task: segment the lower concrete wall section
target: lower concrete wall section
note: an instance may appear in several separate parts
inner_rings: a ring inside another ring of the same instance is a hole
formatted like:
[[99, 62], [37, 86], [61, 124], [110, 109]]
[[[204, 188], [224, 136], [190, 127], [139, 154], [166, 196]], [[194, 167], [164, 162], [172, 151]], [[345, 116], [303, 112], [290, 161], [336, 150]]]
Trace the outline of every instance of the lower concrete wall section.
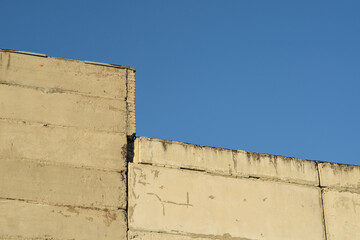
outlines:
[[351, 240], [360, 239], [360, 166], [354, 166], [305, 160], [244, 151], [223, 149], [141, 137], [135, 140], [134, 163], [129, 165], [129, 180], [128, 184], [129, 210], [128, 214], [129, 228], [129, 239], [140, 240], [157, 240], [224, 239], [245, 240], [312, 240]]
[[327, 240], [351, 240], [360, 239], [360, 195], [356, 193], [345, 192], [341, 192], [329, 190], [324, 192], [324, 199], [325, 215], [327, 235]]
[[83, 208], [55, 206], [29, 203], [24, 201], [16, 201], [0, 199], [0, 239], [32, 239], [53, 240], [51, 239], [66, 240], [72, 239], [81, 240], [90, 240], [107, 239], [111, 240], [118, 239], [126, 239], [126, 229], [127, 231], [125, 212], [121, 210], [98, 210]]
[[144, 230], [158, 232], [179, 233], [210, 238], [257, 239], [279, 240], [298, 239], [316, 240], [324, 239], [323, 220], [320, 196], [320, 189], [310, 186], [271, 181], [265, 181], [254, 179], [236, 178], [213, 175], [196, 171], [172, 169], [132, 163], [129, 167], [129, 225], [130, 229]]

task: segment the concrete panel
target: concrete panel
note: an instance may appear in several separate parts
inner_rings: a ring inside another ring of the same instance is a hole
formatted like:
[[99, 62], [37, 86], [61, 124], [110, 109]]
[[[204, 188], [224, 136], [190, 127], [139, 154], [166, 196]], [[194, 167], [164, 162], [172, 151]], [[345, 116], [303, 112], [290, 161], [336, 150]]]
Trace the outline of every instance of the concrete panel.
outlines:
[[[189, 235], [189, 236], [173, 234], [162, 233], [152, 232], [145, 232], [133, 230], [134, 231], [129, 230], [131, 231], [128, 231], [128, 239], [131, 240], [215, 240], [228, 239], [230, 238], [226, 238], [226, 235], [221, 238], [222, 237], [219, 238], [211, 236], [210, 238], [206, 238], [200, 235]], [[243, 238], [242, 238], [242, 240], [247, 240]]]
[[83, 166], [104, 169], [109, 169], [121, 171], [126, 169], [126, 136], [123, 134], [102, 132], [73, 128], [47, 126], [35, 123], [31, 124], [18, 121], [9, 121], [0, 119], [0, 158], [16, 158], [38, 160], [77, 166]]
[[349, 165], [332, 163], [321, 162], [319, 165], [320, 178], [321, 186], [348, 190], [360, 193], [360, 166]]
[[259, 153], [247, 152], [242, 150], [234, 152], [235, 156], [236, 164], [236, 175], [241, 176], [253, 176], [257, 177], [282, 180], [282, 181], [306, 184], [317, 186], [319, 185], [318, 177], [318, 173], [316, 167], [316, 162], [293, 158]]
[[129, 229], [142, 229], [148, 231], [187, 234], [200, 234], [208, 236], [221, 236], [249, 239], [286, 240], [291, 239], [295, 240], [299, 239], [315, 240], [324, 239], [323, 221], [319, 189], [315, 187], [271, 181], [265, 181], [218, 176], [200, 172], [165, 168], [139, 164], [129, 164]]
[[195, 145], [172, 141], [166, 141], [158, 139], [152, 139], [144, 137], [138, 137], [135, 141], [134, 163], [149, 163], [159, 165], [169, 166], [178, 168], [182, 167], [192, 169], [203, 170], [209, 172], [217, 173], [225, 175], [229, 175], [235, 171], [232, 150], [209, 147]]
[[83, 240], [114, 239], [125, 240], [127, 228], [125, 218], [125, 214], [122, 210], [106, 211], [86, 209], [84, 208], [62, 207], [28, 203], [20, 201], [6, 200], [0, 199], [0, 239], [13, 237], [17, 239], [70, 239]]
[[104, 97], [116, 98], [124, 100], [126, 93], [126, 69], [122, 69], [111, 67], [90, 64], [86, 64], [85, 62], [66, 59], [47, 57], [40, 57], [28, 55], [6, 52], [0, 52], [0, 82], [30, 86], [59, 91], [68, 91], [76, 93], [80, 93]]
[[120, 173], [69, 167], [48, 165], [32, 162], [13, 159], [0, 159], [0, 198], [21, 199], [53, 204], [105, 208], [126, 208], [126, 188], [125, 181]]
[[16, 87], [0, 84], [0, 118], [5, 118], [25, 120], [47, 123], [64, 126], [69, 126], [99, 130], [119, 132], [126, 133], [126, 104], [124, 101], [108, 99], [89, 97], [71, 94], [57, 93], [48, 93], [29, 88]]
[[218, 173], [224, 175], [245, 176], [249, 176], [274, 179], [290, 182], [313, 185], [318, 187], [318, 176], [315, 162], [260, 153], [255, 153], [240, 151], [201, 146], [171, 141], [167, 141], [156, 139], [152, 139], [140, 137], [135, 140], [135, 150], [134, 163], [149, 163], [157, 165], [201, 170], [212, 173]]
[[346, 192], [330, 191], [324, 191], [324, 201], [325, 217], [327, 236], [327, 240], [351, 240], [360, 239], [360, 195], [355, 193]]

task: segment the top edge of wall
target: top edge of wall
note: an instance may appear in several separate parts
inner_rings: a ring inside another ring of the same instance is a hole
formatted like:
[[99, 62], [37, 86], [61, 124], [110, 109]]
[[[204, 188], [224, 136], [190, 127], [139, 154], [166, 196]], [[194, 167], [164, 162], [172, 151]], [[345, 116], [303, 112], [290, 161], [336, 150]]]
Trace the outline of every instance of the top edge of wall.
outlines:
[[156, 138], [151, 138], [143, 136], [137, 136], [136, 139], [148, 141], [154, 141], [171, 144], [178, 144], [186, 146], [201, 148], [212, 149], [216, 151], [229, 151], [240, 152], [262, 156], [277, 157], [287, 159], [294, 159], [302, 161], [312, 162], [320, 164], [328, 165], [333, 167], [337, 167], [346, 169], [353, 168], [359, 168], [360, 170], [360, 166], [358, 165], [349, 164], [332, 162], [323, 161], [311, 159], [304, 159], [290, 156], [286, 156], [274, 154], [259, 152], [252, 152], [240, 149], [221, 148], [219, 147], [203, 145], [190, 143], [186, 142], [182, 142], [174, 140], [168, 140]]
[[[134, 67], [121, 65], [105, 63], [91, 61], [83, 60], [85, 61], [80, 60], [76, 60], [64, 58], [56, 57], [52, 57], [50, 58], [64, 59], [74, 61], [84, 62], [86, 64], [90, 64], [102, 66], [115, 68], [126, 69], [136, 72], [136, 68]], [[20, 54], [29, 55], [40, 57], [50, 57], [45, 54], [41, 53], [37, 53], [25, 51], [21, 51], [9, 49], [0, 49], [0, 52], [7, 52]]]
[[[182, 142], [173, 140], [166, 140], [155, 138], [150, 138], [142, 136], [137, 136], [136, 138], [140, 140], [142, 139], [148, 141], [155, 141], [170, 144], [178, 144], [186, 146], [198, 148], [211, 149], [215, 151], [225, 151], [240, 152], [253, 155], [257, 155], [260, 157], [266, 157], [264, 156], [273, 157], [277, 157], [287, 159], [293, 159], [310, 162], [326, 163], [337, 164], [337, 163], [326, 162], [308, 159], [303, 159], [294, 157], [279, 155], [260, 152], [252, 152], [240, 149], [221, 148], [219, 147], [203, 145], [198, 144], [194, 144], [186, 142]], [[345, 164], [340, 164], [340, 162], [339, 165], [347, 165]]]
[[224, 175], [240, 177], [248, 177], [264, 179], [309, 185], [327, 187], [359, 192], [360, 186], [360, 166], [323, 162], [269, 154], [227, 149], [197, 145], [186, 143], [143, 137], [137, 137], [135, 141], [134, 163], [154, 164], [160, 166], [180, 168], [202, 171]]

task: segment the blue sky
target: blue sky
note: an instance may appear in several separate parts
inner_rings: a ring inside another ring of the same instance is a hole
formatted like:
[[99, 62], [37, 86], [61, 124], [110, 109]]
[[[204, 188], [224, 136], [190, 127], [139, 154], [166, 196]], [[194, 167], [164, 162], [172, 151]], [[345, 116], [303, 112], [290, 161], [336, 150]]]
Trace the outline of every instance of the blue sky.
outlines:
[[0, 48], [4, 48], [42, 53], [50, 56], [135, 66], [137, 70], [136, 81], [137, 86], [136, 101], [137, 135], [218, 147], [267, 153], [308, 159], [360, 165], [359, 149], [360, 121], [360, 1], [213, 1], [209, 0], [177, 1], [48, 1], [40, 0], [34, 1], [2, 0], [0, 7]]

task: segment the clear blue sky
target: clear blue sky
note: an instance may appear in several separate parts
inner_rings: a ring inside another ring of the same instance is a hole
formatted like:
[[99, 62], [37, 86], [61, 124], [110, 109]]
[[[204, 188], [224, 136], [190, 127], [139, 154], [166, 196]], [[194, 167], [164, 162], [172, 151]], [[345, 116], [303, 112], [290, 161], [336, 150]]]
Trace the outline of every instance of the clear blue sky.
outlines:
[[2, 0], [0, 4], [0, 48], [4, 48], [43, 53], [51, 56], [135, 66], [137, 70], [136, 116], [137, 120], [137, 135], [233, 149], [240, 149], [308, 159], [360, 165], [360, 1], [213, 1], [209, 0], [177, 1], [56, 1]]

